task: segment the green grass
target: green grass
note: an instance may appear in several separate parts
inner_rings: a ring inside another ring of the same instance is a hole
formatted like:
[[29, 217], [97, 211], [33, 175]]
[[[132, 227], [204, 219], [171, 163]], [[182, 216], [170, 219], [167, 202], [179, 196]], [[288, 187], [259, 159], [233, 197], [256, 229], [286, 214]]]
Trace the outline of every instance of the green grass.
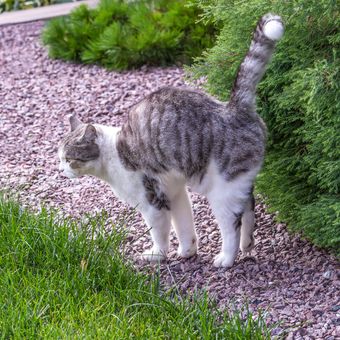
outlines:
[[[125, 259], [122, 253], [124, 234], [120, 231], [109, 234], [104, 231], [105, 215], [90, 219], [85, 223], [57, 218], [57, 214], [44, 210], [35, 214], [21, 208], [18, 203], [0, 198], [0, 339], [35, 339], [44, 338], [92, 339], [96, 338], [109, 339], [127, 339], [131, 338], [146, 339], [269, 339], [269, 333], [261, 316], [254, 321], [250, 313], [243, 320], [240, 313], [230, 316], [226, 313], [219, 312], [213, 302], [204, 294], [199, 297], [180, 297], [175, 290], [165, 292], [160, 286], [158, 277], [137, 273]], [[123, 223], [116, 228], [123, 231]]]

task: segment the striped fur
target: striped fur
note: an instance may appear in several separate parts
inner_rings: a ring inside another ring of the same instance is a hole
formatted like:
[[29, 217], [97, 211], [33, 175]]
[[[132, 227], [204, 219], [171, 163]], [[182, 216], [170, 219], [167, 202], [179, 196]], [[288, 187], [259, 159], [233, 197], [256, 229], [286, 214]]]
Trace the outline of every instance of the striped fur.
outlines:
[[236, 177], [241, 173], [247, 172], [261, 163], [264, 155], [266, 130], [262, 120], [257, 116], [252, 115], [246, 116], [234, 114], [228, 110], [228, 105], [216, 101], [204, 94], [194, 90], [173, 88], [167, 87], [153, 93], [134, 107], [130, 113], [128, 122], [124, 125], [118, 138], [117, 147], [122, 163], [130, 170], [141, 170], [155, 174], [163, 173], [173, 169], [184, 174], [187, 179], [194, 177], [204, 178], [209, 162], [212, 158], [216, 161], [221, 173], [227, 181]]
[[[229, 105], [234, 110], [241, 112], [245, 112], [249, 114], [255, 114], [256, 106], [255, 108], [256, 87], [263, 75], [266, 67], [273, 53], [276, 41], [283, 35], [283, 24], [280, 17], [272, 14], [267, 14], [260, 19], [253, 34], [253, 38], [248, 52], [240, 66], [232, 90]], [[277, 23], [277, 26], [273, 26], [272, 23]], [[269, 38], [274, 36], [276, 40]], [[272, 30], [268, 30], [269, 26]]]

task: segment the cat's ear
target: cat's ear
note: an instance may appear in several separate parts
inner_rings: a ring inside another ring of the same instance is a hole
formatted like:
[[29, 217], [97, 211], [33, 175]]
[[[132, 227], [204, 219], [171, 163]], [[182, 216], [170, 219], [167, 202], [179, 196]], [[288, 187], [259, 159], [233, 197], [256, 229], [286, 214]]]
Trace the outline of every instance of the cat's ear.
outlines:
[[72, 114], [68, 116], [71, 128], [71, 131], [73, 131], [78, 127], [83, 124], [78, 118], [75, 114]]
[[97, 136], [97, 131], [95, 127], [93, 125], [89, 124], [86, 127], [84, 134], [82, 137], [82, 140], [93, 143], [96, 140]]

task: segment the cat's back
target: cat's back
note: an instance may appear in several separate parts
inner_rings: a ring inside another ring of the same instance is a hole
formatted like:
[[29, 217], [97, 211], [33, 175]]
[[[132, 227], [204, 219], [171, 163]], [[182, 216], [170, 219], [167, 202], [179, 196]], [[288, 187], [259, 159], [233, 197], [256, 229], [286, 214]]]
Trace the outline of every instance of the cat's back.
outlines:
[[191, 110], [194, 114], [201, 115], [209, 114], [211, 112], [226, 114], [226, 107], [225, 103], [221, 102], [201, 91], [187, 87], [176, 87], [166, 86], [148, 95], [142, 102], [149, 104], [151, 109], [154, 107], [167, 109], [169, 110], [164, 112], [171, 114], [175, 112], [179, 113], [186, 113], [190, 114]]
[[251, 117], [246, 118], [229, 111], [228, 105], [215, 99], [204, 93], [190, 88], [164, 87], [150, 94], [132, 108], [127, 121], [122, 128], [118, 141], [117, 147], [121, 158], [126, 166], [132, 170], [145, 169], [157, 173], [174, 169], [184, 173], [188, 177], [204, 172], [212, 157], [216, 159], [218, 163], [223, 162], [224, 167], [225, 152], [229, 154], [236, 152], [235, 145], [240, 143], [248, 133], [247, 130], [253, 130], [252, 136], [246, 144], [254, 145], [256, 139], [262, 139], [261, 126]]
[[228, 111], [225, 103], [219, 101], [203, 92], [187, 87], [185, 88], [169, 87], [163, 87], [147, 96], [133, 107], [130, 113], [127, 124], [135, 128], [135, 133], [140, 133], [146, 137], [152, 135], [161, 135], [169, 140], [175, 135], [176, 139], [181, 134], [194, 133], [205, 126], [213, 133], [214, 125], [221, 125], [228, 115]]
[[161, 124], [161, 120], [171, 122], [184, 128], [200, 126], [209, 122], [214, 125], [225, 127], [230, 124], [230, 128], [235, 128], [238, 123], [242, 121], [241, 126], [258, 124], [262, 126], [263, 122], [256, 113], [249, 115], [244, 115], [240, 112], [235, 111], [235, 107], [230, 107], [227, 102], [223, 102], [201, 91], [187, 87], [177, 87], [165, 86], [149, 94], [142, 100], [132, 107], [127, 124], [135, 122], [135, 124], [148, 121], [152, 124]]

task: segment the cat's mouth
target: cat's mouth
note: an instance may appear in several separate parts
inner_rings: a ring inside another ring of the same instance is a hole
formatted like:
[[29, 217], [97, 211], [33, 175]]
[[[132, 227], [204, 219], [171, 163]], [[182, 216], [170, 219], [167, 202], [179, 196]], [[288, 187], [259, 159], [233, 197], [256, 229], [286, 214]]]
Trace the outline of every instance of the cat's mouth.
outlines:
[[78, 177], [79, 176], [73, 173], [69, 172], [68, 172], [64, 170], [60, 172], [62, 176], [64, 176], [70, 179], [73, 179]]
[[65, 170], [62, 174], [68, 178], [71, 179], [77, 178], [79, 176], [75, 174], [74, 173], [66, 172], [65, 173]]
[[70, 179], [73, 179], [78, 177], [78, 175], [73, 172], [69, 171], [68, 170], [61, 167], [59, 168], [59, 172], [61, 175]]

